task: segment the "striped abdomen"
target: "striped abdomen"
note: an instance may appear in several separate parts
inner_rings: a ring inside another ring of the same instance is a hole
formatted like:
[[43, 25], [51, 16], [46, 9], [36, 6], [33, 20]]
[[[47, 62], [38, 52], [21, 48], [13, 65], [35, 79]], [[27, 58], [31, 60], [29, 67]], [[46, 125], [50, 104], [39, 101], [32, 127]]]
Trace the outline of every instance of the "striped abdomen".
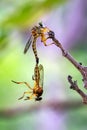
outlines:
[[34, 72], [35, 80], [39, 88], [39, 86], [40, 74], [38, 64], [36, 64]]
[[35, 37], [32, 44], [32, 48], [35, 56], [36, 62], [37, 65], [39, 63], [39, 59], [37, 54], [36, 43], [36, 39]]

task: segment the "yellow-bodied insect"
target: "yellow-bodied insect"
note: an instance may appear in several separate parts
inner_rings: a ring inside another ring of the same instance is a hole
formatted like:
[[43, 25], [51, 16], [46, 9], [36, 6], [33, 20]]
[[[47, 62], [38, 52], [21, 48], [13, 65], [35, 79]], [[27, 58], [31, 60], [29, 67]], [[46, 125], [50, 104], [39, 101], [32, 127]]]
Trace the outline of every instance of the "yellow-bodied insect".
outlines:
[[[34, 81], [34, 86], [32, 89], [30, 86], [27, 82], [17, 82], [12, 80], [12, 82], [16, 83], [17, 84], [25, 84], [30, 90], [23, 93], [23, 96], [19, 98], [19, 100], [23, 98], [24, 98], [25, 101], [26, 100], [35, 99], [35, 101], [39, 101], [42, 100], [42, 96], [41, 98], [43, 91], [43, 87], [44, 73], [44, 69], [42, 65], [40, 63], [39, 67], [37, 63], [34, 69], [34, 74], [32, 78]], [[26, 94], [31, 96], [27, 96], [25, 99], [24, 97], [25, 95]]]
[[42, 41], [45, 46], [48, 46], [54, 43], [46, 44], [46, 41], [49, 37], [48, 33], [51, 31], [46, 27], [45, 26], [44, 28], [42, 23], [39, 23], [39, 26], [34, 26], [31, 31], [32, 34], [31, 35], [27, 43], [26, 44], [25, 48], [24, 49], [24, 53], [26, 53], [29, 48], [32, 42], [32, 47], [35, 57], [37, 65], [39, 63], [39, 59], [37, 53], [36, 45], [36, 41], [38, 37], [41, 37], [41, 43]]

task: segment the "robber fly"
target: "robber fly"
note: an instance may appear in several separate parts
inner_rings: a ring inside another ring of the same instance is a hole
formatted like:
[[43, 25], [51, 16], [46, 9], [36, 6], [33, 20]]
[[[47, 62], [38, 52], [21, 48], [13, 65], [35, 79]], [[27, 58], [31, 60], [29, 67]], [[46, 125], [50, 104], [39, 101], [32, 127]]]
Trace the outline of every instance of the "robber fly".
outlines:
[[[31, 31], [32, 34], [31, 35], [27, 43], [26, 44], [25, 48], [24, 49], [24, 53], [26, 53], [29, 48], [32, 42], [32, 47], [35, 57], [37, 65], [39, 63], [39, 59], [37, 53], [36, 45], [36, 41], [38, 37], [41, 37], [41, 43], [42, 41], [45, 46], [48, 46], [54, 43], [46, 44], [46, 41], [49, 37], [48, 33], [51, 31], [46, 27], [43, 27], [43, 24], [41, 23], [40, 22], [38, 26], [34, 26]], [[48, 35], [47, 37], [45, 36]]]
[[19, 98], [19, 100], [23, 98], [24, 98], [25, 94], [29, 95], [30, 93], [30, 96], [28, 96], [23, 100], [29, 100], [34, 98], [36, 102], [37, 101], [43, 100], [42, 99], [42, 97], [41, 96], [43, 92], [43, 87], [44, 73], [44, 69], [42, 65], [40, 63], [39, 67], [37, 63], [34, 69], [34, 74], [32, 78], [34, 81], [34, 87], [33, 88], [31, 87], [30, 86], [27, 82], [17, 82], [12, 80], [12, 82], [16, 83], [17, 84], [25, 84], [29, 89], [29, 91], [24, 92], [22, 97]]

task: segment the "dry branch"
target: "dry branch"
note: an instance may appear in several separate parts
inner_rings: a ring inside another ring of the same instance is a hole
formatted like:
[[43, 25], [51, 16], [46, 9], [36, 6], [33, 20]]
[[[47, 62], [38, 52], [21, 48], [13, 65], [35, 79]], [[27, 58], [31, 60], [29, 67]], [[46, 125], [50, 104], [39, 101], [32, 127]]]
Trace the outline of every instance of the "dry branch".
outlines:
[[[78, 70], [81, 74], [82, 76], [82, 80], [84, 84], [84, 88], [86, 88], [87, 90], [87, 67], [83, 66], [82, 64], [77, 62], [69, 53], [69, 52], [65, 50], [61, 43], [55, 38], [55, 33], [52, 31], [51, 31], [47, 34], [49, 34], [49, 38], [51, 38], [53, 42], [53, 44], [54, 44], [61, 49], [62, 53], [62, 55], [70, 61]], [[72, 88], [78, 92], [81, 96], [83, 99], [83, 103], [87, 104], [87, 97], [85, 93], [79, 88], [75, 80], [74, 83], [71, 78], [71, 80], [69, 80], [69, 77], [68, 79], [69, 83], [71, 84]], [[71, 83], [70, 81], [71, 81], [72, 81]]]

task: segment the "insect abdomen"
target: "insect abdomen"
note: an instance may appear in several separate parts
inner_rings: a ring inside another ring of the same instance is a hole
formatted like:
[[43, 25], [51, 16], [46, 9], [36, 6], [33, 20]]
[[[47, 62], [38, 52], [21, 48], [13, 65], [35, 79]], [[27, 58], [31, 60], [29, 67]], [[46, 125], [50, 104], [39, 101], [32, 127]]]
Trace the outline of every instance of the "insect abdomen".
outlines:
[[38, 64], [36, 64], [35, 68], [34, 72], [35, 70], [34, 75], [35, 73], [35, 80], [38, 86], [39, 86], [39, 82], [40, 76]]
[[32, 45], [32, 47], [35, 57], [37, 65], [39, 63], [39, 59], [37, 54], [36, 45], [36, 39], [34, 39]]

